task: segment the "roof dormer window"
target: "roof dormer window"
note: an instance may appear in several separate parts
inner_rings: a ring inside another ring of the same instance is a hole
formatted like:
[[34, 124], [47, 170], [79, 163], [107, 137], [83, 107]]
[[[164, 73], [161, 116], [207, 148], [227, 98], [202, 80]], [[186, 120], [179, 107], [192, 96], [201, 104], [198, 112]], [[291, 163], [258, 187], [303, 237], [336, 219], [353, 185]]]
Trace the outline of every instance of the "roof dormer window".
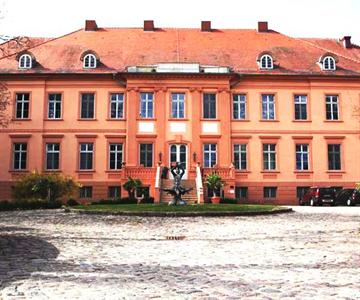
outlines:
[[331, 56], [327, 56], [323, 58], [322, 65], [322, 69], [327, 71], [331, 71], [336, 70], [336, 63], [335, 59]]
[[28, 54], [24, 54], [20, 56], [19, 61], [19, 68], [22, 69], [31, 69], [33, 64], [32, 59], [32, 57]]
[[269, 54], [265, 54], [261, 56], [259, 61], [260, 69], [273, 69], [273, 59]]
[[96, 68], [97, 66], [97, 59], [95, 55], [93, 54], [87, 54], [84, 56], [83, 63], [83, 68], [87, 68], [85, 69], [92, 68]]

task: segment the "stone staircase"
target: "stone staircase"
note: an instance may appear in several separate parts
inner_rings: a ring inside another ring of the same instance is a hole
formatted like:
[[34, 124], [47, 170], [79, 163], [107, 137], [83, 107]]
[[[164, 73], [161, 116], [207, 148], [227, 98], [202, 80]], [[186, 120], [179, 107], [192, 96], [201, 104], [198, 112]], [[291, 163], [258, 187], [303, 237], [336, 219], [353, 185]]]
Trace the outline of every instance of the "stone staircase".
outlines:
[[[189, 204], [192, 204], [197, 203], [197, 198], [196, 185], [195, 180], [182, 180], [180, 184], [186, 188], [194, 188], [188, 193], [181, 197], [184, 200]], [[165, 191], [161, 191], [160, 202], [163, 203], [167, 203], [171, 200], [173, 199], [171, 195], [167, 194]], [[173, 186], [173, 180], [171, 179], [162, 179], [161, 189], [168, 188], [172, 188]]]

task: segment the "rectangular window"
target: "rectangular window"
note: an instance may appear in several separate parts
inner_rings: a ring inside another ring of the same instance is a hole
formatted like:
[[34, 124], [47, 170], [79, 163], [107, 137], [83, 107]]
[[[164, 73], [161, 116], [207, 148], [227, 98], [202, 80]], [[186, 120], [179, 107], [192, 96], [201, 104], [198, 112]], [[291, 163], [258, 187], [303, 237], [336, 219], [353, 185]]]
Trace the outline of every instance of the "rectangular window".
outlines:
[[123, 156], [123, 144], [119, 144], [111, 143], [113, 144], [109, 144], [109, 169], [112, 170], [118, 170], [122, 168]]
[[235, 168], [241, 170], [246, 170], [247, 168], [247, 145], [245, 144], [235, 144], [234, 147], [234, 158]]
[[264, 170], [276, 170], [276, 144], [263, 144], [263, 164]]
[[248, 187], [237, 187], [239, 186], [235, 187], [235, 195], [236, 199], [247, 199], [248, 197]]
[[115, 199], [120, 199], [121, 197], [121, 186], [109, 186], [108, 189], [108, 198]]
[[172, 118], [184, 118], [185, 116], [185, 94], [181, 93], [173, 93], [171, 96], [171, 100]]
[[265, 199], [272, 199], [276, 198], [277, 191], [277, 187], [264, 187], [263, 191], [263, 195]]
[[204, 166], [206, 168], [211, 168], [215, 166], [217, 161], [217, 145], [215, 144], [204, 144], [203, 147]]
[[58, 143], [49, 143], [47, 144], [46, 145], [46, 169], [49, 170], [57, 170], [59, 169], [60, 149], [60, 144]]
[[93, 168], [93, 152], [94, 148], [93, 147], [93, 143], [80, 143], [80, 167], [79, 165], [80, 170], [92, 170]]
[[307, 120], [307, 96], [305, 95], [295, 95], [294, 99], [295, 111], [295, 120]]
[[302, 199], [303, 195], [307, 192], [306, 191], [310, 189], [310, 186], [301, 186], [296, 188], [297, 198], [298, 200]]
[[215, 119], [216, 117], [216, 95], [214, 94], [207, 93], [203, 94], [203, 118], [206, 119]]
[[94, 117], [94, 97], [95, 97], [94, 93], [82, 93], [81, 96], [81, 119], [93, 119]]
[[27, 166], [27, 144], [25, 143], [15, 143], [13, 146], [13, 169], [16, 170], [25, 170]]
[[62, 96], [60, 93], [53, 93], [48, 95], [48, 119], [59, 119], [61, 118], [61, 114]]
[[309, 170], [309, 145], [307, 144], [297, 144], [296, 147], [296, 170]]
[[153, 93], [140, 93], [140, 117], [143, 118], [152, 118], [154, 117], [153, 106], [154, 106], [153, 99]]
[[153, 165], [153, 144], [140, 144], [140, 165], [142, 165], [145, 167], [152, 167]]
[[233, 96], [233, 119], [242, 120], [246, 119], [246, 95], [240, 94], [236, 94], [234, 95]]
[[82, 198], [92, 198], [92, 186], [82, 186], [79, 190], [79, 197]]
[[110, 118], [113, 119], [122, 119], [124, 116], [124, 94], [120, 93], [112, 93], [110, 96]]
[[338, 120], [339, 118], [338, 100], [338, 96], [334, 95], [329, 95], [327, 96], [326, 97], [326, 119], [329, 120]]
[[29, 112], [30, 94], [28, 93], [17, 93], [16, 96], [16, 116], [14, 116], [18, 119], [28, 119], [29, 117]]
[[341, 170], [341, 152], [340, 144], [328, 144], [328, 166], [329, 170]]
[[262, 95], [262, 119], [265, 120], [274, 120], [275, 118], [275, 100], [274, 95], [270, 94]]

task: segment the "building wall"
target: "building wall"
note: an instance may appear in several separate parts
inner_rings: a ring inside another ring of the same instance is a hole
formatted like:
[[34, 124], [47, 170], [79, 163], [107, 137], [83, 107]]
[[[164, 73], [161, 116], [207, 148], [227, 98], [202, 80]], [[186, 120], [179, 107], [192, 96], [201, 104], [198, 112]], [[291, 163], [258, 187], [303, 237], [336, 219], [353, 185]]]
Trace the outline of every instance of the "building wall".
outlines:
[[[263, 203], [263, 186], [278, 187], [276, 203], [296, 203], [296, 186], [325, 185], [351, 187], [360, 179], [359, 156], [360, 150], [360, 119], [354, 116], [354, 107], [360, 104], [360, 91], [359, 80], [331, 79], [248, 77], [233, 85], [228, 76], [133, 76], [128, 77], [125, 82], [108, 77], [85, 79], [79, 77], [24, 80], [12, 80], [7, 83], [14, 100], [16, 92], [31, 92], [30, 120], [16, 120], [6, 129], [0, 130], [0, 199], [9, 199], [11, 182], [24, 172], [11, 171], [12, 143], [18, 141], [28, 141], [28, 171], [44, 169], [45, 142], [57, 141], [61, 143], [61, 171], [65, 174], [74, 176], [82, 183], [94, 186], [93, 198], [106, 198], [108, 185], [118, 185], [125, 180], [123, 173], [108, 171], [108, 143], [114, 141], [124, 142], [124, 159], [128, 168], [139, 167], [139, 142], [150, 142], [154, 143], [154, 167], [158, 164], [169, 165], [169, 145], [173, 143], [185, 143], [188, 148], [189, 177], [193, 179], [196, 162], [203, 164], [202, 146], [204, 142], [215, 142], [218, 147], [218, 160], [217, 167], [225, 169], [230, 168], [233, 158], [232, 148], [234, 143], [246, 143], [248, 147], [248, 169], [244, 171], [235, 171], [235, 175], [225, 187], [225, 196], [234, 197], [233, 190], [235, 186], [248, 186], [248, 199], [243, 201]], [[78, 145], [82, 140], [95, 142], [94, 168], [92, 172], [78, 171]], [[150, 120], [139, 119], [139, 93], [144, 91], [155, 92], [155, 117]], [[122, 92], [125, 96], [125, 118], [121, 120], [109, 120], [109, 96], [110, 92]], [[63, 93], [62, 120], [46, 120], [47, 95], [51, 92]], [[95, 92], [95, 120], [79, 120], [80, 92]], [[262, 168], [262, 143], [277, 143], [277, 168], [275, 172], [265, 172]], [[302, 172], [295, 171], [295, 143], [310, 143], [310, 170]], [[217, 96], [217, 118], [213, 120], [202, 120], [202, 96], [203, 92], [214, 92]], [[296, 93], [308, 95], [310, 119], [306, 121], [294, 121], [294, 107], [293, 98]], [[172, 92], [182, 92], [186, 93], [185, 118], [181, 120], [171, 119], [170, 97]], [[261, 121], [261, 95], [265, 93], [275, 93], [276, 121]], [[341, 143], [342, 171], [329, 171], [327, 164], [327, 143]], [[340, 121], [325, 121], [325, 98], [326, 94], [338, 94], [340, 101]], [[247, 94], [247, 120], [232, 120], [232, 96], [236, 93]], [[140, 170], [139, 175], [154, 195], [154, 180], [152, 171], [145, 173]]]

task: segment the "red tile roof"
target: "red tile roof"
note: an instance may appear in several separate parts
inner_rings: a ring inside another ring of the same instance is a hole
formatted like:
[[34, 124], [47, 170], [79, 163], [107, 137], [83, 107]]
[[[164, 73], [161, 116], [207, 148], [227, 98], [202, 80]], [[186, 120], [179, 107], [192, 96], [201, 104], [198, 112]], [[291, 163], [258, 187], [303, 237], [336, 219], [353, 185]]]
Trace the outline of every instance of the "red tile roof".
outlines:
[[[349, 49], [345, 49], [340, 41], [332, 39], [308, 39], [294, 38], [272, 31], [264, 33], [259, 33], [255, 30], [237, 29], [214, 30], [210, 32], [203, 32], [199, 29], [161, 28], [154, 31], [145, 31], [141, 28], [100, 28], [96, 31], [79, 30], [64, 36], [47, 41], [36, 46], [30, 47], [29, 51], [36, 57], [37, 65], [29, 70], [19, 70], [15, 55], [10, 55], [0, 59], [0, 73], [103, 73], [124, 72], [128, 66], [150, 65], [165, 62], [191, 62], [206, 65], [229, 66], [236, 72], [248, 74], [335, 75], [343, 75], [360, 76], [360, 47], [355, 46]], [[337, 71], [322, 71], [317, 63], [320, 57], [327, 52], [331, 52], [338, 56]], [[87, 50], [93, 50], [100, 58], [100, 65], [94, 70], [83, 69], [80, 59], [82, 53]], [[276, 67], [272, 70], [259, 70], [256, 60], [259, 54], [265, 51], [272, 53]]]

